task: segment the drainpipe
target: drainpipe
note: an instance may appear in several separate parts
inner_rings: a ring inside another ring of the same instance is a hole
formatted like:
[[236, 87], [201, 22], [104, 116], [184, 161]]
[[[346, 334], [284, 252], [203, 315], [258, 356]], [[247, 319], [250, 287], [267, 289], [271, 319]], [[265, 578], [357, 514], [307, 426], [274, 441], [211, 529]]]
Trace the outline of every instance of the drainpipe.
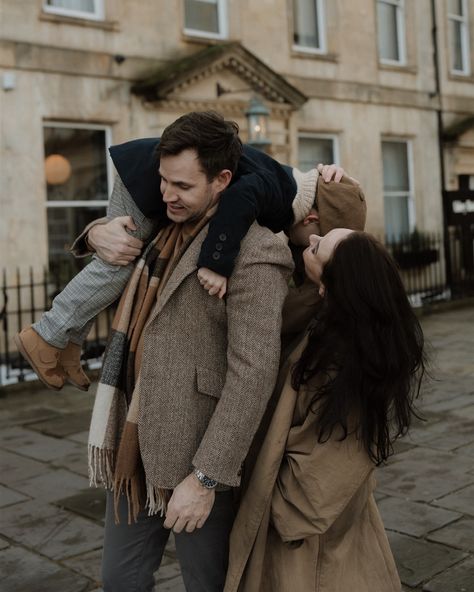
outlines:
[[443, 135], [443, 117], [439, 60], [438, 32], [436, 6], [436, 0], [431, 0], [432, 34], [433, 56], [433, 61], [435, 77], [435, 89], [431, 97], [437, 97], [438, 102], [438, 106], [436, 110], [437, 120], [437, 127], [440, 173], [442, 194], [443, 216], [443, 233], [446, 277], [446, 281], [449, 288], [452, 289], [452, 277], [451, 258], [448, 226], [447, 222], [448, 218], [448, 202], [446, 198], [446, 175], [444, 158]]

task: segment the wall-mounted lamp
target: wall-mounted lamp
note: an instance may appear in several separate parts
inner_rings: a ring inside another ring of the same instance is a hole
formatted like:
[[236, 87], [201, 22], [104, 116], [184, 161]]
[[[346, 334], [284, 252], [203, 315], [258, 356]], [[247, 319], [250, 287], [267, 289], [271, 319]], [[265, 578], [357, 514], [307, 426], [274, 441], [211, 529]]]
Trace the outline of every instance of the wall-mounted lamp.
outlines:
[[268, 120], [270, 112], [260, 99], [254, 96], [250, 101], [248, 109], [245, 113], [248, 123], [248, 144], [252, 145], [258, 148], [263, 149], [271, 144], [271, 142], [268, 138]]
[[71, 165], [68, 159], [59, 154], [50, 154], [45, 160], [45, 175], [47, 183], [51, 185], [60, 185], [66, 183], [71, 174]]

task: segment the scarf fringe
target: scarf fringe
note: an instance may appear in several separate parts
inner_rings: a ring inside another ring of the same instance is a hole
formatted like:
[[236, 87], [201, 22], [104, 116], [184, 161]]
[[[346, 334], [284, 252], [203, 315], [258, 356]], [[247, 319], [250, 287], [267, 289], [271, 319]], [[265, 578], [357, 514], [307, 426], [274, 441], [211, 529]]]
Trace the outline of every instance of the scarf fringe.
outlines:
[[113, 450], [107, 449], [102, 449], [97, 446], [89, 445], [88, 448], [88, 467], [90, 486], [95, 487], [102, 485], [107, 489], [114, 490], [114, 479], [115, 453]]
[[145, 506], [148, 510], [148, 515], [150, 516], [155, 515], [159, 513], [162, 518], [165, 515], [167, 507], [168, 502], [170, 497], [170, 491], [165, 489], [155, 487], [154, 485], [147, 481], [146, 486], [147, 491], [146, 506]]

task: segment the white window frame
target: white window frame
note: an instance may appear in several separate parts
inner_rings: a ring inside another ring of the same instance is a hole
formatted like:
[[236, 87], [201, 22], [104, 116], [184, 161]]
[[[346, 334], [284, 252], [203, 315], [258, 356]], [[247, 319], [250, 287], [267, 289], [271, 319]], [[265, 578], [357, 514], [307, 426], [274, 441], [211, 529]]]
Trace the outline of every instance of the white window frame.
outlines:
[[[113, 165], [108, 150], [111, 144], [111, 130], [110, 126], [104, 125], [81, 123], [63, 121], [61, 122], [56, 121], [52, 122], [45, 120], [43, 123], [43, 128], [50, 127], [76, 129], [98, 130], [105, 131], [105, 145], [107, 176], [107, 194], [110, 195], [113, 181]], [[99, 207], [108, 207], [108, 200], [68, 200], [50, 201], [46, 200], [45, 205], [47, 209], [51, 208], [68, 207], [88, 207], [92, 206]]]
[[104, 20], [105, 16], [104, 9], [104, 0], [94, 0], [94, 12], [83, 11], [48, 5], [46, 0], [43, 5], [43, 11], [47, 13], [70, 17], [86, 19], [99, 21]]
[[[334, 163], [322, 163], [325, 164], [334, 164], [339, 165], [340, 161], [339, 138], [337, 134], [328, 133], [308, 132], [299, 132], [297, 138], [298, 136], [298, 149], [299, 147], [299, 140], [301, 139], [320, 140], [318, 139], [327, 140], [332, 140], [333, 146]], [[318, 163], [314, 163], [314, 168]]]
[[[397, 60], [390, 59], [379, 56], [379, 62], [386, 65], [401, 66], [406, 65], [406, 42], [405, 19], [405, 0], [376, 0], [377, 3], [376, 10], [378, 10], [378, 4], [388, 4], [396, 7], [396, 18], [397, 40], [399, 59]], [[377, 43], [379, 46], [379, 40], [377, 36]], [[379, 35], [380, 31], [376, 33]]]
[[[464, 66], [462, 70], [458, 70], [453, 67], [453, 60], [454, 56], [450, 55], [450, 69], [451, 73], [457, 75], [468, 76], [471, 74], [470, 55], [469, 21], [468, 6], [467, 0], [462, 0], [462, 15], [453, 14], [448, 11], [448, 33], [451, 38], [451, 31], [450, 22], [453, 21], [461, 23], [461, 50], [463, 66]], [[450, 45], [450, 53], [451, 51], [451, 44]], [[450, 39], [451, 42], [454, 40]]]
[[[409, 233], [411, 233], [415, 230], [416, 224], [416, 214], [414, 192], [414, 184], [413, 145], [413, 141], [404, 137], [382, 136], [380, 145], [381, 149], [381, 156], [383, 153], [383, 148], [382, 143], [404, 143], [407, 147], [408, 182], [408, 191], [386, 191], [383, 185], [384, 209], [385, 207], [385, 198], [404, 196], [408, 196], [408, 217]], [[382, 179], [383, 177], [383, 156], [382, 158]]]
[[[314, 0], [316, 7], [318, 35], [320, 42], [320, 47], [318, 48], [293, 43], [292, 48], [294, 51], [319, 55], [327, 53], [326, 24], [325, 17], [325, 5], [324, 7], [325, 0]], [[292, 2], [291, 8], [293, 12], [292, 19], [293, 26], [292, 37], [293, 39], [296, 27], [295, 18]]]
[[[215, 33], [196, 29], [187, 28], [184, 26], [183, 30], [185, 35], [211, 39], [228, 39], [228, 13], [227, 0], [201, 0], [217, 5], [219, 33]], [[185, 5], [183, 0], [183, 17], [184, 23], [186, 18], [185, 11]]]

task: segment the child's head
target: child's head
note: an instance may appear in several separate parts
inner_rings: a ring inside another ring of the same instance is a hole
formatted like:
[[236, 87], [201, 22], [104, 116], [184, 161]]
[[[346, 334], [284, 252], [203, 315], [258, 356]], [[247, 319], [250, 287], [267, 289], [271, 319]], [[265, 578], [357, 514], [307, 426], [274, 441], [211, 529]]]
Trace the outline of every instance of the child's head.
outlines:
[[335, 228], [345, 228], [358, 231], [364, 230], [366, 215], [366, 204], [364, 195], [359, 186], [348, 177], [344, 176], [339, 183], [331, 182], [325, 182], [319, 177], [317, 189], [317, 202], [313, 203], [311, 208], [304, 213], [300, 218], [289, 230], [289, 236], [292, 243], [297, 246], [308, 246], [310, 234], [315, 234], [323, 236]]

